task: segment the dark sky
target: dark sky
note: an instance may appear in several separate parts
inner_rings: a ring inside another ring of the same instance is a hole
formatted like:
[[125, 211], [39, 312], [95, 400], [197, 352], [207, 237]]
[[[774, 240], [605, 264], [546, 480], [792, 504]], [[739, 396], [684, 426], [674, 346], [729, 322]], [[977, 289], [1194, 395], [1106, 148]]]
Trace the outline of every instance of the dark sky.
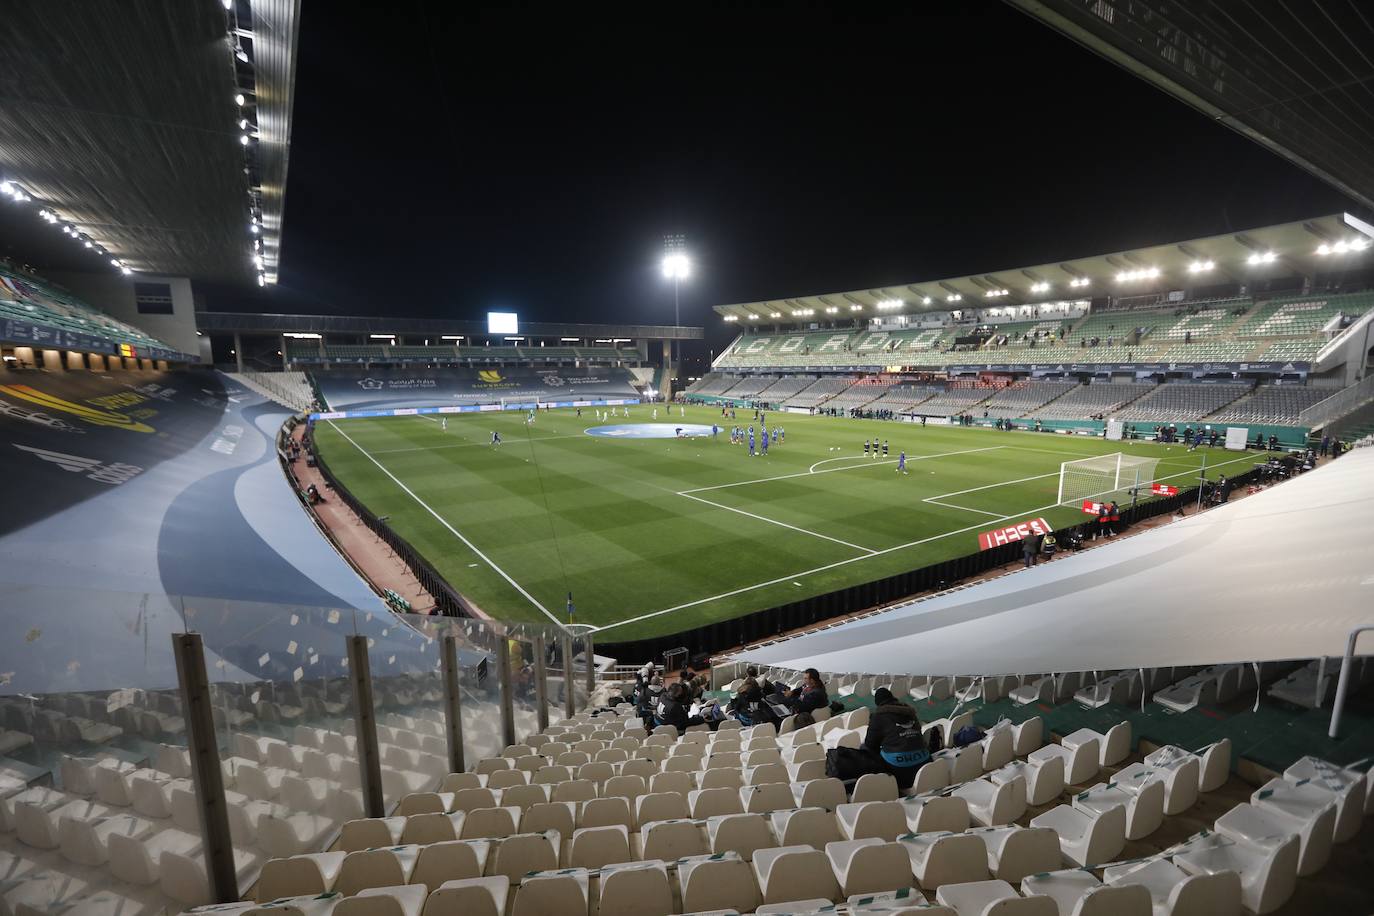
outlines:
[[535, 319], [672, 323], [672, 292], [657, 268], [664, 233], [686, 233], [697, 272], [683, 288], [683, 324], [706, 324], [717, 346], [728, 330], [708, 308], [713, 304], [878, 286], [1097, 253], [1334, 212], [1353, 205], [1328, 186], [996, 0], [899, 4], [859, 10], [852, 5], [681, 7], [671, 22], [616, 6], [604, 20], [586, 3], [557, 14], [542, 8], [400, 0], [358, 13], [351, 4], [309, 3], [302, 15], [281, 285], [265, 297], [211, 294], [213, 308], [473, 318], [498, 307]]

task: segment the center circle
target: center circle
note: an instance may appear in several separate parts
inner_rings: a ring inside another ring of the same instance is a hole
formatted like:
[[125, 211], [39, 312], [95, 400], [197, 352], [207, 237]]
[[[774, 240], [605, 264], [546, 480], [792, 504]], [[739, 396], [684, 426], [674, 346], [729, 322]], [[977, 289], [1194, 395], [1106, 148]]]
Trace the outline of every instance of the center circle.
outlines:
[[593, 436], [626, 439], [652, 439], [675, 438], [680, 434], [684, 437], [695, 436], [711, 436], [712, 426], [689, 423], [676, 424], [668, 423], [636, 423], [599, 426], [587, 428], [584, 433]]

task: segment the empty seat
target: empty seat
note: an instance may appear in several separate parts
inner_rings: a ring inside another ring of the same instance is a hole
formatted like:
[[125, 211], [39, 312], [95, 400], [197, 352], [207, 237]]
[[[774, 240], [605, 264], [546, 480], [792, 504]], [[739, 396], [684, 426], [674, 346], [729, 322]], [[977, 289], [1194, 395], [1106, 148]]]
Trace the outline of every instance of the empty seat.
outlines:
[[910, 858], [904, 846], [898, 843], [872, 838], [827, 843], [824, 850], [844, 897], [898, 890], [910, 886], [913, 879]]
[[905, 834], [897, 839], [907, 851], [915, 878], [922, 888], [933, 890], [943, 885], [984, 880], [989, 876], [986, 847], [978, 837], [970, 834], [938, 833]]
[[58, 839], [62, 856], [69, 861], [82, 865], [97, 866], [105, 864], [109, 858], [109, 845], [115, 837], [138, 841], [155, 833], [159, 829], [153, 821], [130, 814], [117, 814], [109, 816], [96, 818], [62, 816], [58, 821]]
[[914, 833], [939, 832], [961, 832], [969, 828], [971, 821], [968, 804], [964, 798], [957, 796], [928, 795], [902, 799], [901, 804], [906, 818], [907, 832]]
[[1059, 916], [1059, 911], [1054, 899], [1042, 896], [1022, 897], [1008, 882], [994, 879], [963, 884], [946, 884], [937, 891], [936, 898], [939, 903], [952, 908], [961, 916]]
[[516, 892], [511, 916], [587, 916], [589, 909], [589, 876], [585, 868], [567, 868], [562, 870], [542, 872], [525, 875]]
[[265, 863], [255, 889], [257, 898], [261, 903], [279, 898], [310, 894], [322, 894], [333, 891], [347, 853], [341, 852], [326, 852], [307, 854], [286, 858], [272, 859]]
[[1164, 814], [1164, 783], [1160, 780], [1147, 779], [1138, 783], [1129, 780], [1109, 783], [1100, 783], [1074, 796], [1072, 802], [1074, 807], [1096, 816], [1115, 806], [1124, 807], [1126, 814], [1126, 839], [1138, 840], [1150, 835], [1162, 825]]
[[[1172, 816], [1187, 810], [1196, 803], [1200, 784], [1201, 762], [1198, 757], [1182, 749], [1169, 745], [1161, 748], [1145, 757], [1143, 767], [1162, 772], [1165, 783], [1165, 814]], [[1138, 773], [1142, 764], [1133, 764], [1118, 772]]]
[[697, 787], [702, 789], [715, 788], [721, 788], [738, 789], [744, 786], [744, 775], [742, 769], [716, 769], [701, 771], [694, 771]]
[[1025, 813], [1027, 805], [1027, 788], [1025, 779], [1019, 775], [1006, 780], [996, 782], [984, 779], [974, 779], [955, 788], [952, 794], [966, 801], [971, 819], [982, 826], [993, 826], [1011, 823]]
[[729, 851], [737, 854], [747, 861], [751, 861], [757, 849], [777, 845], [766, 815], [757, 813], [726, 815], [708, 818], [706, 826], [711, 852], [717, 854]]
[[[692, 790], [688, 795], [688, 801], [693, 819], [703, 820], [712, 816], [735, 813], [744, 813], [745, 810], [740, 795], [740, 790], [724, 788]], [[790, 803], [782, 807], [791, 807]]]
[[386, 887], [408, 883], [419, 855], [420, 847], [411, 845], [359, 851], [348, 853], [343, 861], [334, 889], [345, 895], [355, 894], [367, 888]]
[[487, 841], [447, 841], [421, 846], [417, 860], [411, 874], [411, 882], [433, 888], [438, 888], [448, 881], [478, 878], [483, 875], [490, 852], [491, 844]]
[[675, 792], [662, 792], [643, 795], [635, 800], [635, 823], [641, 825], [651, 822], [687, 818], [691, 817], [686, 794]]
[[[519, 769], [503, 770], [491, 773], [487, 778], [487, 788], [492, 790], [505, 789], [515, 786], [523, 786], [529, 782], [531, 771]], [[540, 762], [535, 771], [542, 768], [545, 760], [541, 757], [536, 759]]]
[[821, 808], [800, 808], [772, 812], [769, 816], [778, 844], [784, 846], [808, 845], [822, 852], [827, 844], [843, 839], [833, 813]]
[[673, 896], [665, 862], [648, 860], [611, 865], [601, 869], [599, 888], [599, 916], [666, 916], [673, 912]]
[[1025, 757], [1043, 745], [1044, 723], [1042, 718], [1038, 714], [1012, 726], [1014, 752], [1017, 757]]
[[492, 861], [487, 870], [488, 874], [503, 875], [515, 881], [528, 872], [556, 869], [559, 865], [560, 834], [552, 830], [539, 833], [518, 834], [495, 843]]
[[790, 785], [786, 783], [769, 783], [755, 786], [746, 786], [738, 790], [739, 797], [745, 811], [751, 813], [762, 813], [794, 807], [794, 801]]
[[599, 868], [608, 864], [631, 860], [627, 828], [623, 824], [576, 829], [573, 833], [567, 849], [566, 865], [573, 868]]
[[494, 808], [500, 805], [499, 796], [496, 791], [486, 788], [470, 788], [458, 790], [453, 793], [453, 799], [449, 810], [466, 812], [481, 808]]
[[1027, 804], [1033, 806], [1045, 805], [1056, 798], [1063, 792], [1065, 785], [1064, 775], [1065, 759], [1060, 756], [1052, 756], [1044, 759], [1033, 761], [1014, 761], [1000, 769], [987, 774], [987, 778], [994, 783], [1005, 782], [1020, 778], [1025, 780]]
[[451, 793], [461, 789], [483, 787], [483, 778], [475, 773], [463, 772], [465, 773], [450, 773], [443, 777], [439, 791]]
[[986, 848], [988, 870], [994, 878], [1014, 883], [1027, 876], [1056, 869], [1062, 863], [1058, 837], [1053, 830], [1041, 828], [1026, 828], [1015, 825], [975, 829], [971, 832], [981, 840]]
[[895, 801], [899, 795], [897, 783], [895, 777], [889, 774], [865, 774], [858, 779], [851, 794], [851, 802], [884, 801]]
[[1308, 784], [1332, 793], [1337, 806], [1336, 822], [1333, 837], [1336, 842], [1344, 842], [1354, 837], [1360, 829], [1367, 797], [1366, 784], [1367, 774], [1362, 774], [1354, 770], [1339, 767], [1315, 757], [1308, 756], [1302, 758], [1284, 771], [1284, 778], [1291, 782]]
[[1298, 876], [1312, 875], [1326, 864], [1330, 856], [1334, 833], [1336, 807], [1334, 794], [1308, 784], [1300, 785], [1276, 778], [1252, 794], [1250, 804], [1237, 805], [1216, 820], [1217, 832], [1253, 843], [1266, 837], [1296, 834], [1300, 841]]
[[367, 888], [357, 895], [340, 900], [334, 910], [334, 916], [419, 916], [426, 902], [427, 888], [422, 885]]
[[1099, 749], [1099, 762], [1101, 766], [1110, 766], [1120, 762], [1130, 754], [1131, 736], [1131, 727], [1129, 721], [1124, 721], [1113, 726], [1104, 734], [1085, 728], [1078, 729], [1061, 739], [1061, 746], [1071, 750], [1086, 741], [1097, 740]]
[[165, 828], [153, 834], [142, 836], [111, 835], [108, 840], [108, 864], [112, 874], [120, 880], [140, 885], [150, 885], [159, 882], [162, 853], [166, 851], [191, 856], [200, 854], [201, 842], [199, 835], [172, 828]]
[[902, 803], [895, 801], [880, 802], [843, 803], [836, 808], [836, 819], [845, 838], [851, 840], [869, 838], [876, 838], [891, 841], [908, 832], [907, 809]]
[[1068, 859], [1081, 866], [1090, 866], [1109, 861], [1124, 849], [1126, 816], [1124, 807], [1114, 806], [1100, 813], [1081, 811], [1068, 805], [1060, 805], [1032, 819], [1030, 826], [1048, 828], [1058, 832], [1062, 854]]
[[640, 833], [643, 859], [657, 859], [672, 861], [690, 856], [709, 855], [710, 848], [698, 822], [690, 820], [654, 821], [643, 826]]
[[459, 839], [497, 838], [516, 834], [521, 818], [521, 809], [513, 807], [480, 808], [467, 811], [462, 823]]
[[578, 827], [595, 827], [617, 825], [632, 828], [635, 824], [629, 799], [621, 797], [592, 799], [583, 803], [578, 816]]
[[[1112, 886], [1103, 884], [1089, 871], [1076, 869], [1065, 871], [1054, 871], [1030, 876], [1023, 879], [1020, 885], [1023, 894], [1051, 897], [1057, 905], [1060, 916], [1153, 916], [1150, 894], [1145, 888], [1136, 886]], [[1211, 911], [1200, 911], [1200, 915]], [[1178, 916], [1185, 916], [1182, 910]]]
[[842, 781], [836, 778], [816, 778], [805, 782], [792, 782], [791, 787], [796, 807], [822, 807], [832, 811], [845, 802], [847, 798]]
[[1193, 840], [1187, 848], [1173, 857], [1174, 863], [1187, 873], [1195, 875], [1213, 875], [1232, 871], [1240, 876], [1242, 903], [1247, 910], [1259, 914], [1269, 913], [1281, 906], [1290, 898], [1295, 888], [1300, 844], [1297, 835], [1269, 837], [1256, 844], [1217, 833]]
[[839, 894], [839, 887], [826, 854], [807, 846], [762, 848], [754, 853], [753, 867], [764, 903], [776, 903], [797, 899], [816, 898], [833, 899]]
[[431, 892], [426, 902], [424, 916], [444, 916], [457, 913], [469, 914], [473, 916], [505, 916], [510, 879], [501, 875], [489, 877], [478, 877], [446, 881]]
[[1139, 887], [1148, 893], [1155, 912], [1168, 914], [1210, 916], [1239, 916], [1242, 906], [1240, 878], [1234, 871], [1203, 875], [1190, 875], [1165, 859], [1154, 859], [1147, 862], [1105, 868], [1103, 875], [1105, 885], [1116, 888]]
[[1061, 757], [1064, 761], [1065, 783], [1071, 785], [1085, 785], [1096, 777], [1100, 769], [1100, 742], [1095, 738], [1087, 738], [1072, 746], [1050, 744], [1033, 751], [1027, 757], [1028, 763], [1041, 764], [1053, 757]]
[[553, 786], [551, 800], [558, 802], [585, 802], [597, 798], [597, 787], [595, 783], [589, 780], [577, 779], [558, 783]]
[[728, 853], [721, 856], [704, 856], [683, 858], [678, 863], [678, 877], [681, 890], [681, 905], [684, 913], [704, 913], [712, 911], [732, 910], [738, 913], [752, 912], [761, 902], [759, 888], [750, 865], [736, 854]]

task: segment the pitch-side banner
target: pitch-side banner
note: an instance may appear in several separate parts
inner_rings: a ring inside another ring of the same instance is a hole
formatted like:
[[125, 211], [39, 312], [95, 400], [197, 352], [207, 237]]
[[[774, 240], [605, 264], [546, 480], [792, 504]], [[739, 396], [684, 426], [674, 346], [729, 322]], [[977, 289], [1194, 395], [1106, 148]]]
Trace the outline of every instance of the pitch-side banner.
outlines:
[[1035, 518], [1007, 527], [979, 533], [979, 540], [980, 550], [984, 550], [1033, 537], [1048, 534], [1053, 530], [1051, 525], [1043, 518]]
[[1152, 494], [1162, 496], [1176, 496], [1178, 492], [1178, 488], [1176, 486], [1157, 483], [1153, 483], [1151, 488]]
[[1084, 500], [1081, 507], [1081, 511], [1087, 514], [1098, 515], [1105, 504], [1103, 503], [1090, 500]]

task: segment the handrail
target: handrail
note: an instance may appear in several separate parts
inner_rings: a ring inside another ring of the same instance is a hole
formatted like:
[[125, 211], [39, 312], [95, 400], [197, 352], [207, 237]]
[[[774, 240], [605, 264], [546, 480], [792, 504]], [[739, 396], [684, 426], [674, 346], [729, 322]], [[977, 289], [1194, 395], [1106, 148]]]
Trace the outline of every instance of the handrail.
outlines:
[[1368, 631], [1374, 631], [1374, 625], [1364, 625], [1353, 629], [1348, 636], [1347, 646], [1342, 661], [1328, 734], [1332, 739], [1337, 738], [1346, 695], [1349, 684], [1355, 647], [1360, 633]]
[[[1374, 320], [1374, 309], [1372, 309], [1343, 329], [1324, 344], [1312, 362], [1314, 367], [1320, 365], [1324, 359], [1334, 353], [1346, 344], [1349, 340], [1353, 340], [1353, 335]], [[1332, 316], [1334, 320], [1340, 316]]]
[[1369, 401], [1374, 399], [1374, 374], [1369, 374], [1361, 381], [1351, 386], [1341, 389], [1329, 397], [1305, 409], [1298, 415], [1298, 425], [1314, 428], [1321, 426], [1362, 406]]

